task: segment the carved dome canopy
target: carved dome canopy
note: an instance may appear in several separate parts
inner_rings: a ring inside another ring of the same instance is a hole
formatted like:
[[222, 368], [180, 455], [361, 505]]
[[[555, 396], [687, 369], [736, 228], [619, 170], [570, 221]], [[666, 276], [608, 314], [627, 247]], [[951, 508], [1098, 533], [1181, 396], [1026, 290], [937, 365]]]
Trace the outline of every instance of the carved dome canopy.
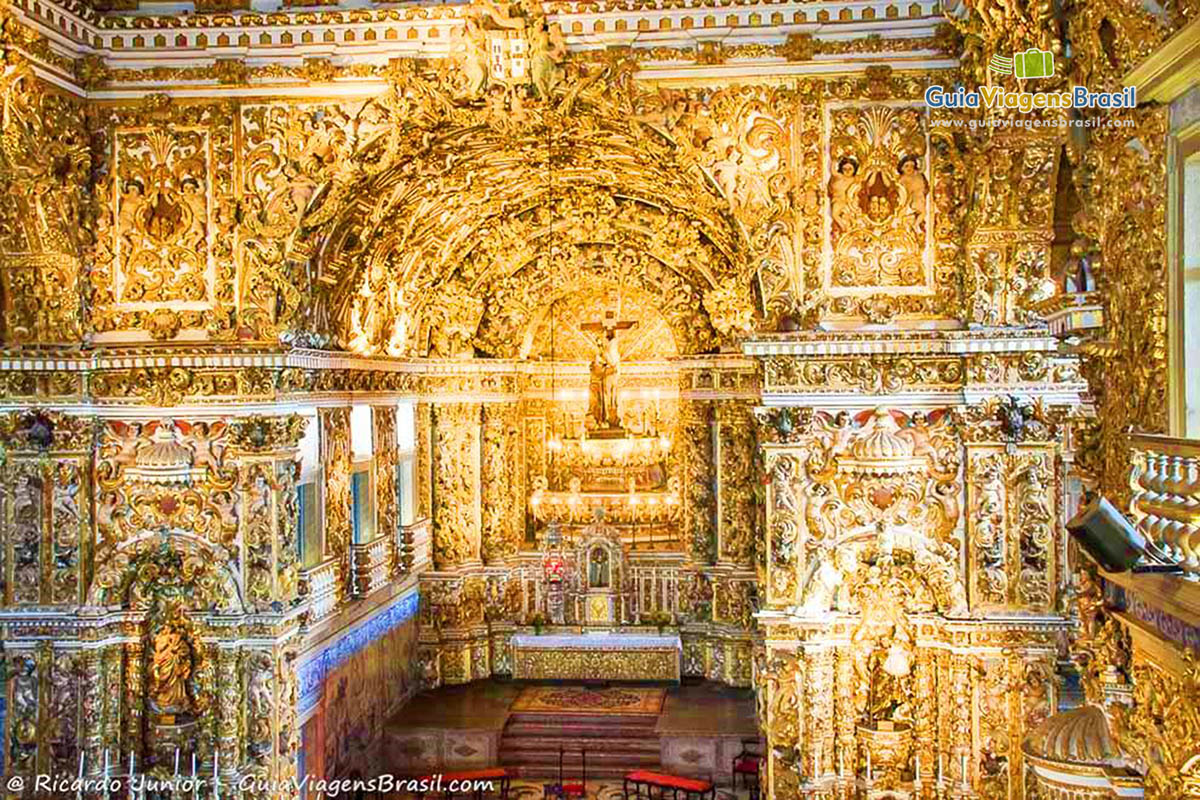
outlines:
[[1053, 715], [1045, 720], [1026, 737], [1023, 750], [1031, 757], [1060, 765], [1103, 767], [1125, 767], [1128, 762], [1121, 750], [1112, 731], [1107, 713], [1100, 707], [1091, 703]]

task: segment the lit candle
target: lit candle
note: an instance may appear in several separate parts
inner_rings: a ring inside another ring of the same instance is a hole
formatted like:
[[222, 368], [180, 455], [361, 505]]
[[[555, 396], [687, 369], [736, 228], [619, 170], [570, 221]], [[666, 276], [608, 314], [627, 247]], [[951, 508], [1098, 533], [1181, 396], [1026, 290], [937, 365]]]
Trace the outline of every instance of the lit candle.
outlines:
[[938, 762], [937, 781], [939, 785], [943, 782], [943, 769], [944, 765], [943, 758], [943, 754], [939, 753], [938, 758]]
[[839, 748], [838, 757], [838, 770], [839, 776], [844, 776], [844, 752]]
[[919, 785], [921, 781], [921, 769], [920, 754], [918, 753], [915, 758], [915, 783]]
[[179, 764], [180, 752], [178, 744], [175, 749], [174, 768], [174, 777], [179, 777]]
[[961, 757], [962, 785], [965, 789], [968, 784], [967, 759], [965, 752]]
[[104, 752], [104, 778], [107, 779], [110, 773], [110, 757], [109, 750], [106, 748]]

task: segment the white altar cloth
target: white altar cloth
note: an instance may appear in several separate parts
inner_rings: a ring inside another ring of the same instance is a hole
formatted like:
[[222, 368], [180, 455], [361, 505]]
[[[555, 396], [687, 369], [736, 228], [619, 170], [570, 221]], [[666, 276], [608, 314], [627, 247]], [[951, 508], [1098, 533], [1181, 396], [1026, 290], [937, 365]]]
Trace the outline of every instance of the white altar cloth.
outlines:
[[676, 635], [619, 634], [601, 633], [586, 633], [584, 634], [549, 634], [545, 635], [517, 634], [512, 637], [513, 644], [524, 648], [549, 649], [657, 649], [670, 647], [682, 651], [681, 637]]

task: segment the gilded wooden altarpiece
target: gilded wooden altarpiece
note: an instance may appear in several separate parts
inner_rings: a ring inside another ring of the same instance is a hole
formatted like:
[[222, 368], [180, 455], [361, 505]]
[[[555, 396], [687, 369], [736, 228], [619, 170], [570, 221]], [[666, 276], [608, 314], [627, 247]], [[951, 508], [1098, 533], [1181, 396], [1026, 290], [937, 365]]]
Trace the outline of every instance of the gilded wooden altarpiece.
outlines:
[[[1162, 424], [1162, 109], [1130, 111], [1136, 130], [1100, 130], [1081, 146], [1054, 131], [954, 129], [968, 115], [923, 106], [929, 84], [984, 81], [990, 54], [1033, 46], [1061, 49], [1060, 24], [1010, 6], [942, 13], [929, 2], [871, 7], [822, 2], [573, 9], [560, 4], [253, 11], [237, 3], [201, 3], [188, 18], [73, 2], [4, 6], [0, 186], [1, 401], [0, 583], [6, 684], [5, 773], [101, 768], [108, 749], [160, 769], [179, 744], [228, 775], [292, 776], [298, 742], [296, 663], [311, 631], [349, 605], [410, 578], [421, 585], [419, 666], [428, 687], [512, 673], [511, 636], [545, 608], [541, 549], [547, 515], [530, 504], [536, 491], [573, 497], [571, 465], [551, 447], [584, 423], [591, 341], [583, 326], [617, 305], [642, 327], [625, 352], [623, 425], [664, 442], [649, 506], [610, 502], [611, 521], [665, 546], [630, 553], [639, 612], [682, 633], [684, 674], [755, 688], [770, 753], [768, 796], [926, 796], [935, 784], [963, 796], [1024, 797], [1021, 737], [1054, 708], [1056, 659], [1071, 626], [1062, 530], [1077, 442], [1082, 473], [1109, 488], [1122, 484], [1125, 426]], [[1073, 231], [1097, 255], [1113, 336], [1076, 356], [1062, 353], [1037, 325], [1049, 296], [1055, 203], [1062, 169], [1083, 200]], [[1080, 46], [1070, 61], [1075, 79], [1113, 84], [1122, 73], [1100, 46], [1115, 24], [1114, 57], [1127, 68], [1189, 12], [1172, 7], [1170, 24], [1087, 2], [1064, 12]], [[315, 568], [298, 564], [300, 406], [319, 429], [325, 541]], [[379, 541], [352, 542], [351, 403], [371, 404]], [[415, 526], [397, 533], [395, 400], [416, 402]], [[522, 80], [495, 73], [472, 35], [512, 24], [538, 46]], [[414, 578], [414, 538], [428, 535], [430, 569]], [[1088, 377], [1100, 422], [1079, 434]], [[1153, 728], [1155, 713], [1144, 696], [1130, 724]], [[279, 55], [290, 46], [320, 44], [331, 55]], [[145, 67], [145, 60], [175, 48], [175, 66]], [[824, 35], [846, 21], [868, 36]], [[559, 521], [580, 526], [591, 514], [566, 510]]]

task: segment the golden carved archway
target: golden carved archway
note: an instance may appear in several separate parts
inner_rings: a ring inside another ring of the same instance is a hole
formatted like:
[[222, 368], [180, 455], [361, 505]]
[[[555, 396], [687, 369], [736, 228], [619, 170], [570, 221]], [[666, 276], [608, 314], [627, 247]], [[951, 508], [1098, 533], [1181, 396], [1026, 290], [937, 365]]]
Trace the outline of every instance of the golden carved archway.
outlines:
[[[305, 263], [317, 290], [312, 326], [355, 352], [453, 356], [477, 350], [496, 356], [515, 356], [514, 341], [571, 278], [582, 274], [611, 283], [637, 282], [635, 286], [660, 298], [659, 309], [671, 322], [680, 348], [692, 352], [712, 351], [736, 331], [751, 328], [753, 316], [746, 237], [731, 216], [717, 186], [666, 133], [633, 115], [630, 92], [614, 87], [613, 67], [581, 66], [544, 100], [520, 99], [515, 95], [473, 99], [452, 96], [428, 76], [406, 72], [395, 74], [392, 90], [357, 114], [354, 141], [328, 145], [351, 152], [326, 184], [315, 191], [289, 256]], [[683, 321], [700, 308], [706, 319]]]

